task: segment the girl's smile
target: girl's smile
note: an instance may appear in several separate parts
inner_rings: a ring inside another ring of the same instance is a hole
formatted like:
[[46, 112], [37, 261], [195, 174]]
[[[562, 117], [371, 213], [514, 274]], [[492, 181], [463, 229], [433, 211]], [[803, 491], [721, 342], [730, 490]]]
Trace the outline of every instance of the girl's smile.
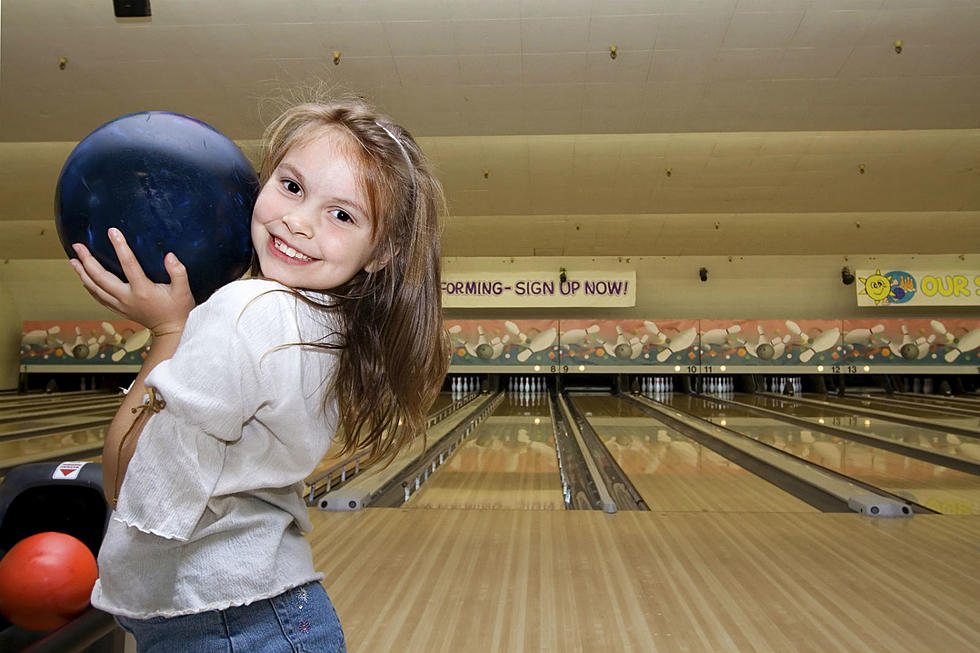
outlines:
[[314, 259], [296, 250], [277, 237], [274, 236], [268, 241], [273, 250], [274, 255], [291, 264], [301, 264], [314, 261]]
[[312, 139], [289, 149], [260, 192], [253, 211], [252, 238], [263, 275], [291, 287], [324, 290], [341, 286], [362, 270], [375, 271], [380, 268], [372, 260], [374, 245], [374, 220], [368, 208], [372, 204], [362, 181], [362, 167], [353, 154], [355, 146], [342, 131], [326, 127], [317, 132]]

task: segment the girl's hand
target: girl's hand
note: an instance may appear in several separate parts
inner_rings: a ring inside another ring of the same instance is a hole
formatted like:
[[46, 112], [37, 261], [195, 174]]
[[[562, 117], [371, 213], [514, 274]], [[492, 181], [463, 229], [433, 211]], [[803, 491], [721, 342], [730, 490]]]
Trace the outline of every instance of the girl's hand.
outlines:
[[144, 326], [157, 336], [182, 330], [188, 314], [195, 304], [189, 286], [186, 268], [173, 253], [168, 253], [163, 262], [171, 280], [170, 284], [154, 283], [148, 279], [121, 232], [115, 228], [109, 228], [108, 234], [128, 282], [124, 282], [99, 264], [84, 245], [75, 243], [72, 247], [79, 258], [69, 261], [88, 292], [99, 302], [115, 312]]

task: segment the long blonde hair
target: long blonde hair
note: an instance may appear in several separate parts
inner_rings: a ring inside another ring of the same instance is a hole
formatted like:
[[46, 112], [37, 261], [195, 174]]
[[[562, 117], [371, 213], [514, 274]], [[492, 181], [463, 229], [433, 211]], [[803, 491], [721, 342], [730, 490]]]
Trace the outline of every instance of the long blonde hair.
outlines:
[[[407, 131], [358, 99], [325, 103], [315, 102], [299, 104], [286, 110], [266, 128], [260, 178], [263, 187], [291, 147], [309, 141], [327, 127], [346, 133], [355, 144], [372, 215], [375, 247], [372, 258], [386, 263], [377, 273], [359, 272], [348, 283], [327, 292], [333, 303], [321, 307], [338, 315], [341, 336], [339, 345], [304, 344], [340, 348], [340, 359], [333, 387], [338, 403], [342, 455], [367, 450], [367, 464], [393, 458], [402, 447], [425, 431], [427, 414], [441, 386], [448, 364], [448, 347], [442, 326], [438, 216], [445, 208], [443, 192], [419, 146]], [[259, 273], [257, 259], [253, 259], [253, 273]], [[310, 304], [310, 298], [297, 294]]]

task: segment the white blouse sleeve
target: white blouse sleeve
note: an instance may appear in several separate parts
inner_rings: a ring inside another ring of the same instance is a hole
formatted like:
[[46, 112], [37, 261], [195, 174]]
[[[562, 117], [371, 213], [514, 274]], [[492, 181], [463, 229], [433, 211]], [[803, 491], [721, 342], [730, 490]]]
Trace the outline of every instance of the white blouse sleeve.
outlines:
[[153, 387], [166, 406], [147, 421], [121, 486], [114, 518], [142, 531], [170, 539], [186, 541], [191, 535], [213, 493], [225, 463], [228, 447], [241, 437], [244, 423], [253, 417], [269, 395], [276, 396], [279, 385], [290, 382], [290, 369], [299, 370], [301, 347], [282, 346], [300, 342], [294, 299], [274, 283], [248, 279], [224, 287], [190, 313], [177, 350], [172, 358], [157, 365], [146, 378], [146, 386]]

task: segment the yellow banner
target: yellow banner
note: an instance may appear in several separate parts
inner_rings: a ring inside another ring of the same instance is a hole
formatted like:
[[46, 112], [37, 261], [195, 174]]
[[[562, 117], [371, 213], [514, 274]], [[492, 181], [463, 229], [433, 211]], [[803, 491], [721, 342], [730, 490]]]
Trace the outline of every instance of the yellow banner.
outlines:
[[924, 271], [867, 269], [857, 271], [856, 289], [858, 306], [975, 306], [980, 305], [980, 271], [975, 270], [939, 271]]

